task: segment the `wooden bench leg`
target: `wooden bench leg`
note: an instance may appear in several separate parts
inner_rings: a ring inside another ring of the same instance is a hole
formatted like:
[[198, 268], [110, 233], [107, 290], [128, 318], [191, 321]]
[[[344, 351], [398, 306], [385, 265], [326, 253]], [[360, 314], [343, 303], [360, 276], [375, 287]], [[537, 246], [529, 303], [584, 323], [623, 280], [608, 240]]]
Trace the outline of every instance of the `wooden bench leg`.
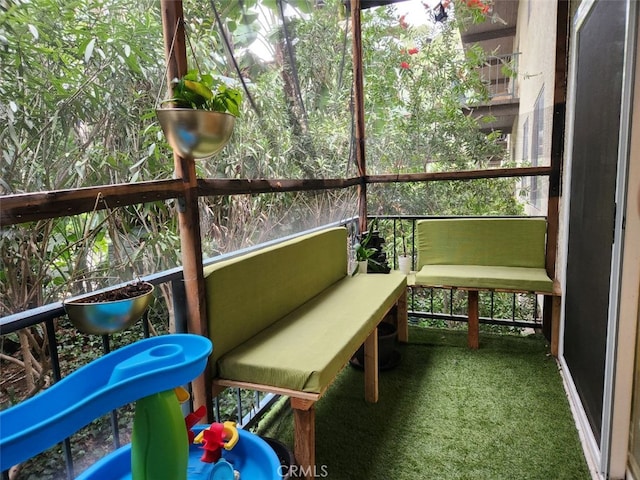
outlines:
[[402, 343], [408, 343], [408, 316], [407, 293], [406, 288], [404, 292], [398, 300], [396, 306], [396, 315], [397, 337], [398, 341]]
[[560, 319], [561, 311], [561, 296], [545, 296], [544, 308], [551, 308], [550, 316], [551, 318], [551, 330], [550, 351], [551, 355], [557, 358], [559, 354]]
[[294, 455], [297, 463], [300, 468], [300, 472], [304, 474], [304, 479], [313, 479], [315, 466], [315, 402], [301, 399], [291, 398], [291, 405], [293, 410], [294, 420]]
[[365, 389], [365, 401], [372, 403], [376, 403], [378, 399], [378, 331], [377, 326], [367, 338], [364, 345], [364, 367]]
[[468, 290], [468, 347], [471, 349], [478, 349], [479, 347], [479, 292], [476, 290]]

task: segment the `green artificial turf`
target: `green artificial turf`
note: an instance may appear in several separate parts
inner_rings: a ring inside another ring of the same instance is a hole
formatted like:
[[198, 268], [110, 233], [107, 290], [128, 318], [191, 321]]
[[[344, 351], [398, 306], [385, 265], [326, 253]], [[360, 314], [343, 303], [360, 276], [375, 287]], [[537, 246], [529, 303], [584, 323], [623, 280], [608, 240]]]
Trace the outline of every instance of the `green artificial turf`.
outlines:
[[[591, 479], [555, 360], [549, 355], [546, 341], [540, 336], [522, 337], [481, 334], [480, 350], [472, 351], [466, 347], [466, 333], [413, 327], [410, 331], [410, 344], [398, 346], [403, 359], [396, 369], [380, 372], [380, 398], [377, 404], [364, 403], [363, 373], [351, 367], [345, 369], [316, 406], [316, 473], [323, 478], [353, 480], [492, 479], [578, 480]], [[277, 438], [291, 447], [293, 422], [288, 402], [281, 401], [278, 407], [258, 425], [258, 434]]]

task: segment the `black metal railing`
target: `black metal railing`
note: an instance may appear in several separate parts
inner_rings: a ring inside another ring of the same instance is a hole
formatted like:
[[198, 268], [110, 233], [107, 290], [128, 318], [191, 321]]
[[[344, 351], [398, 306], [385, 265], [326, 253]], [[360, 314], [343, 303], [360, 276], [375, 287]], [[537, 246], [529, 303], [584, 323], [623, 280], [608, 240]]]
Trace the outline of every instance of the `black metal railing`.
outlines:
[[[512, 329], [527, 328], [542, 328], [541, 296], [534, 294], [487, 292], [480, 292], [480, 324], [500, 326]], [[432, 320], [431, 326], [449, 326], [453, 323], [467, 322], [466, 305], [466, 296], [463, 292], [452, 289], [411, 286], [409, 294], [409, 309], [410, 321], [420, 324], [420, 319]], [[403, 245], [407, 246], [407, 253], [412, 259], [412, 269], [414, 271], [417, 251], [415, 243], [416, 233], [416, 221], [428, 218], [453, 218], [444, 216], [376, 216], [378, 227], [384, 237], [385, 231], [390, 239], [387, 245], [388, 255], [392, 260], [391, 265], [393, 269], [398, 268], [397, 259]], [[499, 314], [505, 310], [505, 304], [510, 304], [511, 315], [507, 316]], [[514, 218], [512, 216], [492, 217], [495, 218]]]

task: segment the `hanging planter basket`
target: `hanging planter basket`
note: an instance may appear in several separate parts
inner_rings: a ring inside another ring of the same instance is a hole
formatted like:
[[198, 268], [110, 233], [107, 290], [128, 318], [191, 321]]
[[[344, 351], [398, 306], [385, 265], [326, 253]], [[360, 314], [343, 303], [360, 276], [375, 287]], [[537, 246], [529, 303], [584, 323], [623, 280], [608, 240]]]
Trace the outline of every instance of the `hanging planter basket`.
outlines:
[[124, 286], [119, 289], [101, 294], [92, 293], [63, 303], [69, 319], [76, 328], [84, 333], [101, 335], [114, 333], [127, 328], [132, 325], [142, 317], [153, 297], [154, 285], [145, 281]]
[[207, 158], [219, 152], [228, 142], [232, 134], [235, 123], [235, 118], [232, 114], [211, 111], [186, 108], [159, 108], [155, 111], [168, 142], [175, 152], [184, 158], [197, 159]]

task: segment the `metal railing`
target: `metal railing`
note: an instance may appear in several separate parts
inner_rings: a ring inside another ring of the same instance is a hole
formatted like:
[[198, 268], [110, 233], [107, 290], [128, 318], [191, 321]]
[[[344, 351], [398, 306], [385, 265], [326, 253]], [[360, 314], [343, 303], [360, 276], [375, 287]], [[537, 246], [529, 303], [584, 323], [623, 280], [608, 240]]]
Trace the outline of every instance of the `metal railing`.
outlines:
[[500, 98], [508, 99], [512, 100], [519, 97], [516, 88], [516, 78], [518, 70], [519, 51], [507, 54], [499, 55], [492, 55], [487, 57], [484, 65], [479, 69], [482, 81], [486, 84], [489, 91], [489, 97], [493, 100]]
[[[6, 335], [28, 327], [43, 325], [46, 332], [52, 373], [54, 381], [59, 381], [62, 377], [59, 356], [59, 347], [56, 332], [56, 320], [66, 315], [62, 301], [49, 304], [0, 318], [0, 335]], [[456, 292], [452, 289], [448, 294], [448, 302], [440, 299], [434, 289], [426, 289], [427, 296], [416, 288], [412, 288], [410, 296], [410, 321], [415, 324], [425, 319], [436, 322], [464, 322], [468, 319], [455, 300]], [[415, 262], [415, 222], [420, 219], [438, 217], [416, 216], [375, 216], [382, 235], [390, 239], [386, 247], [391, 258], [390, 266], [395, 269], [397, 256], [404, 236]], [[279, 397], [275, 395], [243, 391], [236, 389], [232, 393], [235, 403], [235, 417], [240, 427], [249, 429], [261, 416]], [[167, 283], [171, 285], [171, 293], [177, 332], [186, 332], [185, 292], [181, 266], [169, 270], [142, 277], [141, 280], [151, 283], [156, 286]], [[494, 318], [495, 301], [493, 292], [488, 300], [490, 315], [480, 317], [480, 323], [519, 327], [530, 327], [539, 328], [542, 324], [538, 317], [537, 300], [535, 300], [533, 318], [529, 319], [516, 318], [517, 296], [513, 293], [511, 318]], [[352, 218], [341, 222], [337, 222], [276, 240], [208, 259], [203, 263], [207, 265], [222, 261], [267, 246], [279, 243], [293, 237], [331, 226], [344, 225], [348, 227], [352, 237], [358, 234], [356, 219]], [[70, 439], [63, 441], [63, 453], [69, 479], [74, 479], [74, 464]], [[113, 445], [114, 449], [120, 446], [117, 412], [112, 412], [110, 422], [114, 440]], [[142, 320], [142, 338], [150, 335], [149, 321], [146, 314]], [[102, 339], [102, 354], [107, 353], [111, 350], [110, 336], [104, 335]], [[216, 397], [214, 408], [217, 421], [222, 417], [220, 402]], [[437, 305], [448, 305], [448, 311], [437, 311]], [[8, 479], [8, 473], [3, 471], [3, 478]], [[429, 307], [426, 311], [420, 308]], [[120, 284], [111, 288], [116, 289]]]
[[[480, 323], [486, 325], [503, 326], [511, 329], [526, 328], [542, 329], [541, 296], [536, 294], [502, 293], [492, 291], [480, 292]], [[463, 292], [453, 289], [410, 286], [409, 305], [410, 322], [420, 323], [420, 319], [433, 320], [429, 325], [436, 326], [450, 326], [454, 323], [463, 323], [469, 321], [466, 312], [466, 296]], [[397, 269], [397, 258], [403, 243], [407, 246], [407, 253], [412, 257], [412, 270], [415, 269], [416, 253], [416, 220], [430, 218], [452, 218], [450, 217], [424, 216], [376, 216], [382, 232], [385, 228], [385, 222], [392, 225], [386, 227], [391, 241], [387, 248], [392, 259], [391, 265], [393, 269]], [[499, 316], [505, 309], [505, 304], [510, 304], [511, 314], [507, 317]], [[514, 218], [505, 216], [496, 218]], [[522, 313], [528, 313], [525, 317]]]

